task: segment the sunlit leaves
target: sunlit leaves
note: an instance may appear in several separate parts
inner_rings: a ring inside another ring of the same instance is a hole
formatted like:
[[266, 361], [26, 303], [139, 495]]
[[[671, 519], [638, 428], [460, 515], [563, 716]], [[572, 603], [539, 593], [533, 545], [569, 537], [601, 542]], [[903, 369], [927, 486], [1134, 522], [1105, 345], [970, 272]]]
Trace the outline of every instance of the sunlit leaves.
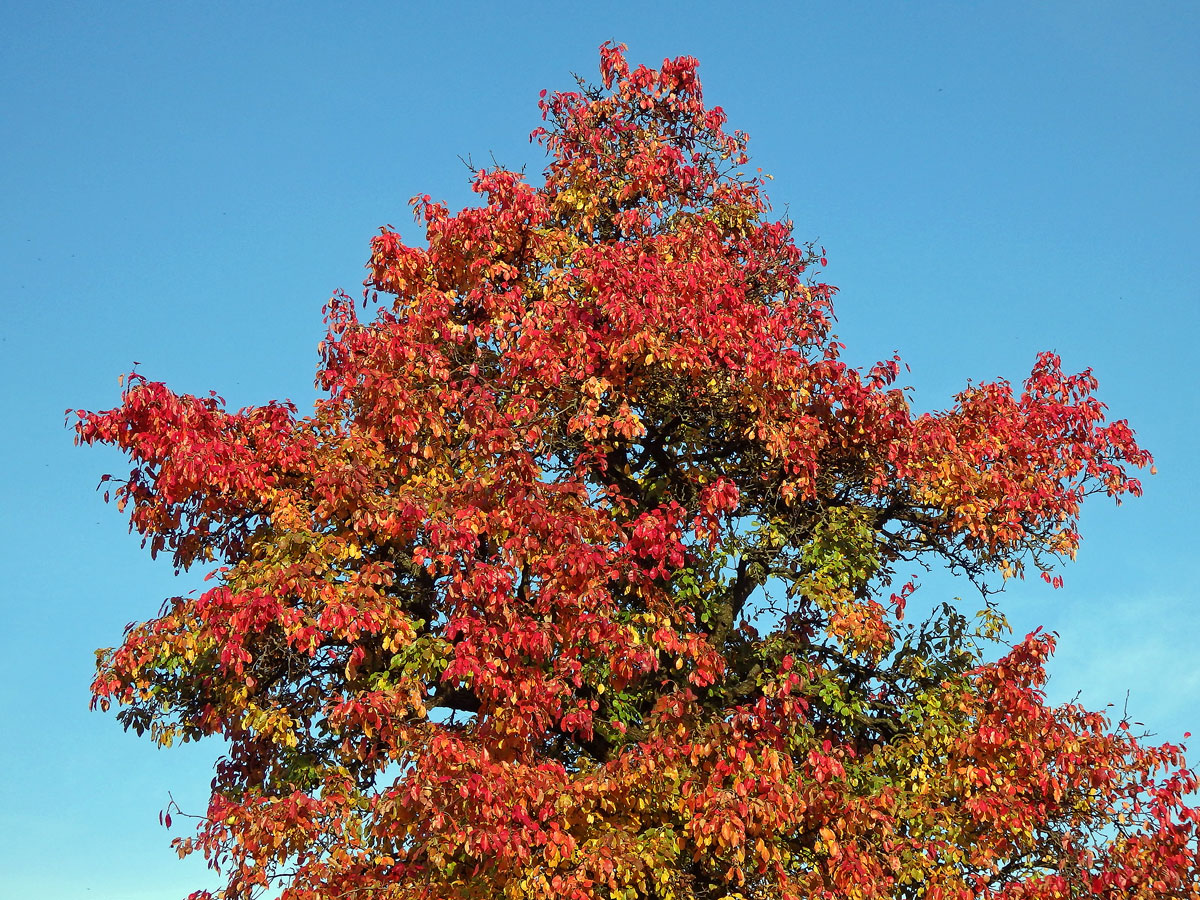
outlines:
[[113, 495], [153, 553], [169, 551], [178, 567], [217, 566], [201, 596], [175, 599], [99, 657], [94, 701], [163, 745], [217, 734], [229, 742], [195, 835], [176, 842], [180, 854], [201, 853], [227, 878], [226, 900], [276, 885], [289, 900], [360, 896], [396, 898], [908, 898], [1197, 897], [1196, 814], [1182, 799], [1196, 786], [1177, 746], [1147, 747], [1094, 712], [1047, 706], [1042, 690], [1050, 639], [1036, 634], [998, 655], [1004, 619], [991, 600], [974, 623], [953, 606], [914, 624], [904, 617], [920, 565], [948, 565], [987, 590], [1029, 568], [1060, 584], [1054, 566], [1077, 549], [1079, 506], [1088, 494], [1138, 494], [1132, 470], [1150, 463], [1125, 422], [1107, 422], [1091, 374], [1069, 375], [1046, 353], [1018, 392], [1004, 382], [970, 385], [945, 412], [914, 415], [897, 381], [898, 356], [861, 371], [845, 364], [831, 330], [833, 289], [812, 277], [825, 252], [795, 244], [790, 222], [771, 218], [761, 176], [746, 173], [746, 138], [704, 103], [692, 58], [631, 68], [617, 46], [601, 48], [601, 86], [542, 96], [539, 138], [551, 157], [540, 181], [498, 168], [473, 175], [478, 204], [454, 214], [425, 194], [413, 199], [420, 241], [386, 228], [372, 240], [362, 312], [344, 293], [330, 300], [317, 380], [324, 393], [310, 416], [279, 403], [228, 413], [219, 397], [186, 397], [135, 374], [115, 410], [79, 414], [78, 439], [120, 446], [134, 465]]

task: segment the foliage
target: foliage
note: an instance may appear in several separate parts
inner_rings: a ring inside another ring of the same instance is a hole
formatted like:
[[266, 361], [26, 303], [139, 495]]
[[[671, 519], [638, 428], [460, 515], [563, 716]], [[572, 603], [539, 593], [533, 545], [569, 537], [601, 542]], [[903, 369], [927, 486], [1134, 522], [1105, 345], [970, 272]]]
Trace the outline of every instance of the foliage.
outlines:
[[113, 494], [153, 553], [169, 552], [178, 568], [215, 564], [214, 585], [199, 597], [178, 597], [100, 656], [94, 702], [164, 746], [217, 734], [229, 743], [195, 834], [175, 840], [180, 856], [199, 851], [226, 877], [229, 900], [281, 884], [286, 898], [928, 898], [1198, 898], [1197, 814], [1183, 799], [1197, 784], [1176, 745], [1148, 746], [1093, 711], [1047, 705], [1042, 689], [1053, 638], [1035, 632], [989, 662], [1004, 621], [991, 603], [975, 623], [950, 606], [916, 626], [903, 618], [917, 565], [949, 565], [985, 589], [1028, 568], [1057, 583], [1054, 562], [1075, 552], [1079, 506], [1087, 494], [1139, 494], [1132, 470], [1150, 462], [1124, 421], [1107, 421], [1090, 373], [1064, 374], [1055, 355], [1043, 353], [1019, 391], [1002, 381], [967, 387], [944, 412], [915, 415], [896, 383], [898, 358], [864, 371], [845, 364], [831, 330], [833, 289], [808, 277], [822, 252], [794, 243], [790, 222], [770, 219], [761, 179], [746, 173], [746, 138], [703, 102], [693, 58], [630, 70], [620, 46], [601, 48], [602, 86], [542, 97], [548, 167], [540, 187], [499, 167], [472, 176], [480, 204], [454, 215], [425, 195], [413, 201], [427, 243], [408, 246], [390, 229], [373, 238], [365, 301], [377, 304], [368, 322], [344, 294], [329, 303], [316, 410], [303, 418], [286, 402], [228, 413], [220, 397], [183, 396], [133, 373], [115, 410], [78, 414], [78, 440], [119, 446], [134, 463]]

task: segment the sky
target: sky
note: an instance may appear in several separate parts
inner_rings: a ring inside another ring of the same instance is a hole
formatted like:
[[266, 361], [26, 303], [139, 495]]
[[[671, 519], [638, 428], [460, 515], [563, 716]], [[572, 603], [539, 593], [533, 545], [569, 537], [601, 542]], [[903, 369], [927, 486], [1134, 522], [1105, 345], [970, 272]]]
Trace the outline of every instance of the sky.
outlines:
[[[771, 200], [794, 220], [797, 236], [828, 248], [827, 280], [840, 287], [837, 330], [856, 364], [902, 353], [919, 408], [944, 408], [968, 379], [1023, 379], [1040, 349], [1057, 350], [1070, 370], [1093, 366], [1113, 417], [1128, 418], [1159, 466], [1143, 497], [1116, 508], [1101, 497], [1084, 510], [1084, 544], [1062, 590], [1017, 583], [1003, 600], [1019, 635], [1040, 625], [1060, 635], [1049, 694], [1101, 708], [1112, 701], [1166, 741], [1200, 725], [1200, 595], [1195, 584], [1195, 510], [1200, 499], [1195, 348], [1200, 305], [1200, 5], [1192, 3], [666, 3], [305, 3], [109, 4], [11, 0], [0, 13], [0, 281], [5, 321], [0, 337], [3, 423], [0, 546], [6, 576], [0, 591], [0, 712], [8, 737], [0, 746], [0, 899], [172, 900], [214, 882], [199, 860], [176, 861], [157, 814], [173, 797], [185, 811], [202, 811], [218, 744], [157, 750], [87, 705], [95, 649], [119, 642], [124, 624], [154, 616], [162, 600], [198, 585], [148, 556], [95, 489], [102, 473], [124, 471], [111, 450], [73, 447], [63, 410], [111, 408], [119, 400], [118, 376], [132, 367], [183, 392], [219, 391], [233, 408], [284, 397], [310, 405], [323, 305], [336, 288], [359, 289], [371, 235], [388, 223], [416, 241], [407, 199], [426, 192], [458, 209], [470, 201], [465, 161], [542, 171], [540, 151], [529, 143], [539, 90], [572, 87], [572, 72], [596, 79], [599, 43], [622, 40], [635, 63], [696, 55], [707, 99], [750, 135], [754, 163], [772, 175]], [[969, 613], [979, 605], [968, 586], [932, 579], [922, 590], [930, 601], [961, 595]]]

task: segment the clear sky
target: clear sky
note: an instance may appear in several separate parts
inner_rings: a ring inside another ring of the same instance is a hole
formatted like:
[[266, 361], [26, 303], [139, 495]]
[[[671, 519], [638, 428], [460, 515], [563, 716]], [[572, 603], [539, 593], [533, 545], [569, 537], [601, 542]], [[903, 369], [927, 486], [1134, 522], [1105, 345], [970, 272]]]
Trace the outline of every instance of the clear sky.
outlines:
[[[1039, 624], [1061, 633], [1051, 695], [1122, 705], [1165, 740], [1200, 727], [1200, 617], [1197, 613], [1197, 327], [1200, 323], [1200, 5], [1193, 3], [562, 3], [77, 3], [11, 0], [0, 14], [0, 261], [3, 442], [0, 714], [8, 737], [0, 745], [0, 898], [174, 899], [211, 882], [198, 861], [176, 862], [156, 818], [171, 792], [185, 809], [202, 811], [217, 744], [158, 752], [87, 706], [93, 649], [119, 641], [124, 623], [154, 615], [162, 599], [196, 585], [149, 559], [94, 490], [101, 473], [123, 471], [113, 452], [73, 448], [62, 410], [108, 408], [118, 401], [117, 376], [137, 360], [144, 374], [192, 393], [218, 389], [234, 408], [285, 396], [309, 404], [323, 304], [334, 289], [360, 286], [369, 238], [385, 222], [414, 237], [406, 199], [427, 192], [457, 208], [470, 200], [463, 158], [541, 171], [541, 159], [526, 137], [537, 124], [538, 90], [571, 87], [571, 72], [593, 77], [602, 40], [624, 40], [634, 62], [697, 55], [707, 98], [750, 134], [755, 163], [774, 175], [772, 199], [795, 220], [798, 235], [828, 248], [827, 280], [841, 286], [839, 331], [853, 360], [868, 363], [900, 350], [921, 407], [942, 407], [966, 379], [1023, 378], [1039, 349], [1056, 349], [1072, 369], [1094, 366], [1113, 415], [1127, 417], [1159, 461], [1144, 498], [1117, 509], [1098, 499], [1083, 519], [1084, 547], [1061, 592], [1033, 582], [1011, 589], [1007, 607], [1021, 634]], [[968, 587], [932, 583], [927, 600], [962, 592], [974, 612]]]

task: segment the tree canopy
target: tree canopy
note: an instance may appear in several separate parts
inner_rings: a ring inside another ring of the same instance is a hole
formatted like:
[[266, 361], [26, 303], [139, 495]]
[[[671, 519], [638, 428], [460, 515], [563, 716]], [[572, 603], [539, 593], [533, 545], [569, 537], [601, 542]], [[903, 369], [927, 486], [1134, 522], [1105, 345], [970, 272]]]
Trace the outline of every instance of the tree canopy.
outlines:
[[[899, 357], [866, 369], [847, 365], [831, 329], [834, 288], [816, 279], [824, 251], [795, 241], [791, 222], [771, 217], [762, 178], [747, 172], [746, 137], [703, 101], [694, 58], [631, 68], [621, 46], [602, 46], [599, 85], [542, 96], [547, 169], [538, 184], [498, 166], [472, 176], [479, 203], [456, 214], [424, 195], [412, 201], [426, 240], [411, 245], [389, 228], [373, 238], [362, 307], [343, 293], [329, 301], [315, 409], [307, 416], [285, 401], [229, 412], [219, 396], [186, 396], [132, 373], [114, 410], [78, 413], [77, 440], [116, 445], [133, 460], [129, 477], [111, 480], [112, 496], [153, 553], [213, 570], [204, 594], [174, 598], [99, 657], [93, 702], [162, 745], [220, 735], [228, 744], [194, 834], [175, 839], [179, 854], [202, 853], [223, 876], [227, 900], [281, 888], [287, 900], [338, 898], [752, 898], [793, 900], [1199, 898], [1195, 780], [1178, 745], [1151, 746], [1099, 712], [1047, 703], [1043, 689], [1053, 637], [1038, 631], [1010, 645], [991, 593], [1007, 579], [1033, 574], [1057, 585], [1057, 563], [1075, 554], [1083, 498], [1140, 494], [1135, 472], [1152, 461], [1124, 420], [1109, 421], [1090, 372], [1069, 374], [1046, 352], [1019, 389], [1003, 381], [970, 385], [942, 412], [917, 414], [897, 384]], [[980, 587], [987, 602], [978, 617], [946, 604], [915, 623], [904, 617], [920, 566], [948, 566]]]

